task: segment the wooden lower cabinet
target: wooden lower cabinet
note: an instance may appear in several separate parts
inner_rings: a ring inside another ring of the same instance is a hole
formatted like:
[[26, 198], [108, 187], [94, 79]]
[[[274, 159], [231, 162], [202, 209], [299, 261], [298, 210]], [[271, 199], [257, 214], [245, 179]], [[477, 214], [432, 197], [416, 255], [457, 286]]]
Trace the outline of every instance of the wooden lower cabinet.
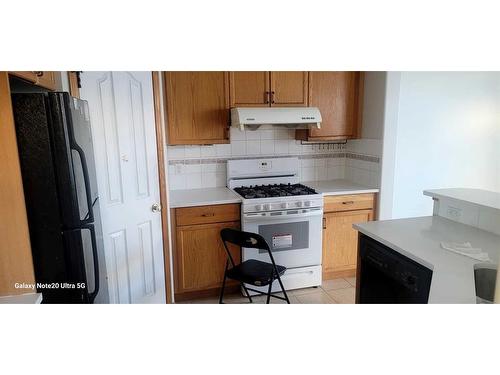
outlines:
[[[177, 301], [188, 299], [205, 294], [215, 294], [221, 288], [226, 263], [227, 255], [220, 237], [220, 231], [224, 228], [240, 229], [240, 221], [232, 221], [184, 225], [177, 225], [174, 248], [174, 273], [175, 295]], [[236, 263], [241, 262], [241, 248], [234, 246], [230, 246], [231, 253]], [[239, 214], [239, 205], [225, 205], [229, 213], [234, 211], [236, 206]], [[183, 214], [184, 209], [177, 209], [177, 218]], [[208, 208], [198, 207], [201, 213]], [[227, 285], [236, 285], [230, 280]]]
[[373, 206], [369, 209], [351, 210], [346, 210], [331, 212], [325, 212], [323, 219], [323, 248], [322, 269], [323, 279], [326, 280], [341, 277], [347, 277], [355, 275], [357, 263], [358, 233], [352, 226], [354, 224], [373, 220], [374, 215]]

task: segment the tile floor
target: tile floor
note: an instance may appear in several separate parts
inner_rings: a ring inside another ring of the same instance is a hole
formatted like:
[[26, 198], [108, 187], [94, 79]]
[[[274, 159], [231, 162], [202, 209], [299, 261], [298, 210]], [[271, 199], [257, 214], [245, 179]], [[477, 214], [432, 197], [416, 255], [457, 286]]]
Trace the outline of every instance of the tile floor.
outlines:
[[[325, 280], [321, 286], [316, 288], [309, 288], [293, 290], [288, 292], [289, 301], [293, 304], [353, 304], [355, 301], [355, 276], [348, 278], [341, 278], [329, 280]], [[247, 298], [239, 294], [227, 294], [224, 298], [224, 302], [228, 304], [245, 303], [249, 303]], [[218, 303], [218, 297], [209, 297], [198, 299], [180, 302], [184, 304], [209, 304]], [[266, 296], [257, 296], [253, 297], [254, 303], [265, 304], [266, 300]], [[285, 301], [272, 298], [270, 303], [285, 303]]]

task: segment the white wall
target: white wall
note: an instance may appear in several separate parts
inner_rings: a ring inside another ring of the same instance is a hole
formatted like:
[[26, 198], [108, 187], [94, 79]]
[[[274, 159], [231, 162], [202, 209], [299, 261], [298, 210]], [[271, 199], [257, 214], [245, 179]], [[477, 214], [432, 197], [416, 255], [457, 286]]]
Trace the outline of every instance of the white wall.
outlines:
[[401, 76], [401, 72], [388, 72], [386, 78], [384, 108], [383, 146], [381, 164], [381, 172], [380, 191], [378, 199], [378, 207], [377, 214], [379, 220], [391, 219], [392, 217], [394, 198], [395, 166], [398, 122], [399, 116], [399, 99]]
[[500, 149], [500, 119], [498, 107], [500, 106], [500, 72], [403, 72], [397, 85], [397, 73], [389, 73], [395, 82], [393, 86], [387, 85], [384, 142], [384, 150], [382, 162], [382, 196], [381, 209], [385, 214], [380, 218], [396, 218], [432, 215], [432, 200], [422, 195], [424, 189], [455, 187], [466, 187], [500, 191], [499, 177]]
[[384, 116], [385, 94], [386, 88], [387, 72], [366, 72], [364, 79], [364, 101], [363, 105], [362, 138], [383, 140]]

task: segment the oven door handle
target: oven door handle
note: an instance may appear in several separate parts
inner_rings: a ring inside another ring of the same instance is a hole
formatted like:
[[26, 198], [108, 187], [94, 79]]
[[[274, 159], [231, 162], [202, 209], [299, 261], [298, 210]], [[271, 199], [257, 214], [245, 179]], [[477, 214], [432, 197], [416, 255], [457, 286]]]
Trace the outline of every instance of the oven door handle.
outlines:
[[291, 214], [286, 211], [272, 211], [275, 212], [281, 212], [281, 214], [270, 215], [267, 212], [266, 215], [262, 215], [262, 213], [246, 213], [242, 214], [242, 220], [249, 222], [261, 221], [259, 222], [268, 221], [285, 221], [288, 219], [306, 218], [310, 217], [321, 216], [323, 215], [323, 210], [322, 209], [318, 210], [312, 210], [304, 213], [304, 212], [293, 213]]

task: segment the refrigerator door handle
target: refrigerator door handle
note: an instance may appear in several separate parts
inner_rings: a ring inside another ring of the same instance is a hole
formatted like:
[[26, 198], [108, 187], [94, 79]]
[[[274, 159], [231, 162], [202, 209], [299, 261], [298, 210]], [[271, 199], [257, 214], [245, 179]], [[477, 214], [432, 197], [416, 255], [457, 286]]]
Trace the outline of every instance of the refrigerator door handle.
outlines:
[[71, 148], [76, 151], [79, 155], [81, 162], [85, 188], [87, 205], [88, 207], [88, 212], [85, 220], [80, 220], [82, 224], [92, 223], [94, 220], [93, 205], [91, 193], [90, 182], [87, 164], [85, 154], [81, 147], [76, 143], [74, 138], [71, 143]]
[[93, 258], [94, 278], [94, 291], [88, 295], [90, 303], [93, 303], [99, 291], [99, 268], [97, 248], [97, 244], [95, 232], [95, 229], [93, 225], [84, 225], [81, 229], [86, 229], [90, 231], [91, 236], [92, 254]]

